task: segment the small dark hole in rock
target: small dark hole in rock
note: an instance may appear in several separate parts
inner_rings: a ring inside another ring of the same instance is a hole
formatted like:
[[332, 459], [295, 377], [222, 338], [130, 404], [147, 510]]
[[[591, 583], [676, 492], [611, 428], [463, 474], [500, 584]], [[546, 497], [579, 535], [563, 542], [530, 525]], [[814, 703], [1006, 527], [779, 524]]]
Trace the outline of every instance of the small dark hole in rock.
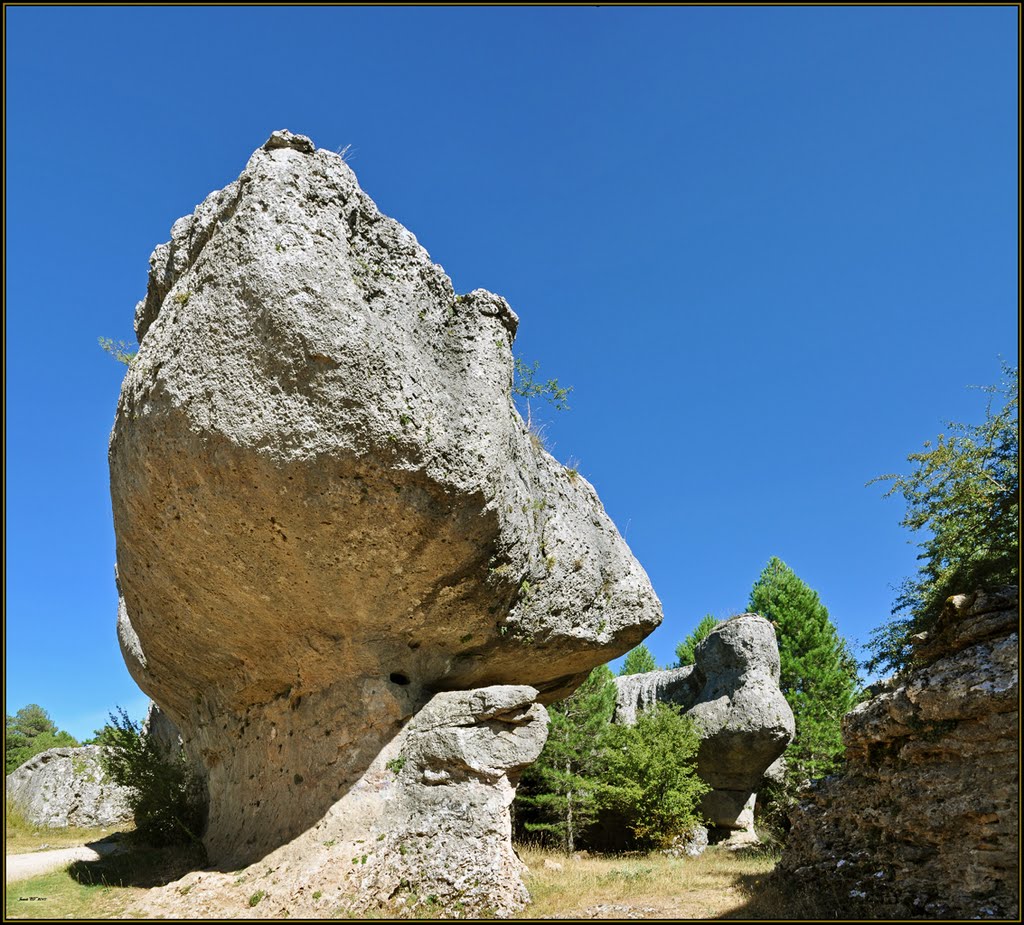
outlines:
[[410, 683], [410, 679], [404, 674], [395, 672], [390, 674], [389, 678], [391, 682], [400, 685], [407, 685]]
[[302, 775], [296, 773], [293, 778], [294, 783], [297, 785], [302, 783], [304, 779]]

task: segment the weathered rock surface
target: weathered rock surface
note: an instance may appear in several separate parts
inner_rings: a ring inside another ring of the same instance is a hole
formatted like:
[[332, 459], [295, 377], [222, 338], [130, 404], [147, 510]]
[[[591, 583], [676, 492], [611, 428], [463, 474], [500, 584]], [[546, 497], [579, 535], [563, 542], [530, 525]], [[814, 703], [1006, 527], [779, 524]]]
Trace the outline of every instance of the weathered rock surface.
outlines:
[[529, 683], [544, 703], [570, 693], [593, 667], [633, 647], [661, 621], [661, 609], [650, 583], [585, 480], [559, 464], [531, 437], [511, 401], [512, 343], [519, 320], [502, 298], [480, 289], [461, 296], [408, 230], [379, 212], [341, 158], [285, 131], [254, 153], [240, 177], [173, 225], [171, 242], [155, 248], [147, 292], [135, 315], [141, 349], [123, 384], [109, 452], [121, 606], [117, 625], [123, 653], [132, 675], [181, 731], [188, 755], [204, 766], [210, 802], [206, 846], [211, 859], [222, 865], [249, 863], [309, 829], [353, 789], [405, 723], [437, 692]]
[[1016, 587], [993, 593], [979, 592], [950, 598], [936, 628], [914, 648], [923, 664], [883, 687], [883, 692], [857, 707], [843, 719], [847, 772], [805, 792], [793, 816], [789, 842], [780, 864], [781, 875], [819, 883], [823, 875], [848, 901], [854, 915], [860, 902], [870, 906], [875, 914], [895, 917], [1014, 918], [1019, 915], [1019, 847], [1018, 604]]
[[[240, 873], [197, 872], [150, 894], [137, 912], [146, 915], [313, 917], [441, 909], [464, 916], [512, 914], [529, 900], [521, 879], [523, 867], [512, 848], [509, 809], [521, 771], [538, 757], [547, 735], [547, 715], [535, 689], [525, 686], [497, 686], [466, 692], [439, 692], [379, 754], [362, 777], [314, 828]], [[253, 906], [249, 901], [258, 890], [263, 894]]]
[[108, 779], [99, 761], [101, 746], [91, 746], [54, 748], [34, 756], [6, 777], [6, 798], [20, 809], [28, 820], [35, 825], [55, 828], [111, 826], [131, 820], [132, 815], [127, 802], [127, 791]]
[[633, 725], [639, 712], [658, 702], [682, 705], [685, 714], [695, 718], [702, 731], [697, 769], [700, 777], [713, 788], [702, 800], [701, 811], [715, 827], [753, 833], [753, 811], [757, 786], [791, 741], [795, 730], [792, 711], [778, 687], [780, 664], [774, 630], [767, 620], [752, 613], [731, 618], [714, 629], [696, 649], [694, 666], [615, 678], [618, 690], [614, 721]]

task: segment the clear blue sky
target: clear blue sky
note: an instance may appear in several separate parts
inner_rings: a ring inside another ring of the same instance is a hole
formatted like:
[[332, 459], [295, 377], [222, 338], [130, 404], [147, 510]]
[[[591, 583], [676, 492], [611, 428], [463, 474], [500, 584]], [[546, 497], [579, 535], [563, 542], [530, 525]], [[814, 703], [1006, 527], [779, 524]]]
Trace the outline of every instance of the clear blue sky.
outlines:
[[876, 474], [907, 470], [906, 458], [950, 420], [981, 420], [985, 397], [965, 387], [999, 379], [999, 356], [1016, 363], [1018, 316], [1017, 9], [1013, 7], [455, 8], [6, 8], [6, 625], [7, 709], [38, 701], [72, 734], [87, 736], [117, 703], [138, 715], [145, 701], [123, 667], [115, 635], [114, 553], [106, 453], [123, 368], [98, 349], [97, 335], [130, 339], [134, 305], [145, 291], [148, 255], [178, 217], [237, 176], [251, 152], [279, 127], [310, 135], [320, 147], [353, 146], [350, 162], [377, 205], [411, 229], [462, 292], [482, 286], [505, 296], [522, 319], [516, 351], [574, 389], [569, 413], [550, 414], [549, 435], [559, 460], [576, 459], [652, 579], [667, 615], [648, 643], [661, 664], [707, 611], [721, 617], [744, 610], [751, 585], [770, 556], [780, 556], [819, 593], [843, 635], [859, 644], [889, 615], [894, 585], [917, 568], [900, 501], [864, 484]]

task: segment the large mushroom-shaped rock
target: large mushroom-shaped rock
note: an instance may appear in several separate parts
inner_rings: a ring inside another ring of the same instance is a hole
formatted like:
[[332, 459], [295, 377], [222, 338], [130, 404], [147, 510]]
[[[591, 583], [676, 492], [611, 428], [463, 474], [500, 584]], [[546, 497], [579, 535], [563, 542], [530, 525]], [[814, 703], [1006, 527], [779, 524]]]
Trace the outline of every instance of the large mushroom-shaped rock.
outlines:
[[102, 747], [94, 745], [77, 747], [60, 747], [47, 750], [31, 758], [6, 776], [6, 798], [8, 803], [19, 811], [33, 825], [52, 828], [112, 826], [132, 819], [127, 790], [113, 782], [106, 774], [101, 761]]
[[779, 688], [780, 662], [774, 630], [768, 620], [754, 614], [741, 614], [718, 625], [695, 650], [695, 665], [616, 678], [618, 690], [615, 721], [632, 725], [638, 713], [658, 702], [675, 703], [698, 722], [702, 738], [698, 754], [697, 773], [712, 789], [702, 800], [701, 811], [715, 827], [752, 833], [755, 792], [758, 784], [791, 742], [795, 729], [792, 711]]
[[122, 387], [109, 453], [120, 593], [119, 636], [129, 671], [181, 731], [187, 753], [205, 768], [209, 798], [208, 853], [219, 864], [250, 862], [308, 829], [353, 787], [406, 722], [437, 692], [529, 683], [544, 703], [570, 693], [591, 668], [634, 646], [660, 622], [662, 612], [649, 582], [584, 478], [559, 464], [528, 431], [511, 400], [515, 315], [503, 299], [483, 290], [456, 296], [448, 278], [404, 227], [379, 212], [341, 157], [280, 131], [252, 156], [240, 177], [173, 225], [171, 240], [151, 256], [148, 293], [135, 312], [140, 348]]

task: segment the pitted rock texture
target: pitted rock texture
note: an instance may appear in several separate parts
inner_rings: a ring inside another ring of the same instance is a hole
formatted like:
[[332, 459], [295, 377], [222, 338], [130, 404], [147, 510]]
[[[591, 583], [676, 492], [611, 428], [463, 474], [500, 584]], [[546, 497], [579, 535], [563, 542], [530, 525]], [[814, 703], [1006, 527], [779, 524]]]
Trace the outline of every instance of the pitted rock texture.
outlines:
[[109, 452], [120, 593], [119, 638], [130, 672], [182, 732], [187, 752], [205, 767], [210, 798], [207, 852], [218, 863], [240, 863], [259, 857], [311, 827], [354, 785], [404, 723], [438, 691], [527, 683], [547, 702], [570, 693], [593, 667], [631, 648], [659, 624], [662, 611], [647, 577], [605, 513], [592, 487], [532, 440], [511, 399], [512, 343], [519, 320], [502, 298], [480, 289], [460, 296], [410, 232], [378, 211], [341, 157], [281, 131], [253, 154], [241, 176], [173, 225], [171, 242], [157, 247], [151, 258], [148, 293], [135, 312], [140, 351], [123, 384]]
[[112, 826], [131, 820], [132, 814], [127, 801], [128, 792], [108, 778], [100, 763], [101, 746], [91, 746], [54, 748], [34, 756], [6, 777], [6, 797], [35, 825], [55, 828]]
[[856, 707], [842, 720], [847, 767], [843, 777], [830, 779], [805, 792], [791, 817], [792, 829], [780, 865], [781, 875], [817, 884], [824, 874], [848, 901], [853, 915], [861, 902], [885, 917], [960, 918], [1019, 917], [1019, 848], [1018, 603], [1016, 587], [992, 593], [979, 592], [950, 598], [936, 628], [914, 647], [920, 666], [883, 686], [883, 692]]
[[768, 621], [755, 614], [741, 614], [720, 624], [696, 648], [694, 666], [615, 678], [618, 691], [614, 721], [633, 725], [639, 712], [658, 702], [675, 703], [698, 722], [702, 735], [697, 767], [698, 775], [713, 788], [702, 800], [701, 811], [713, 826], [752, 835], [755, 789], [792, 739], [795, 729], [792, 711], [779, 688], [780, 661], [774, 630]]
[[[538, 692], [527, 686], [497, 686], [465, 692], [439, 692], [376, 757], [363, 776], [313, 829], [244, 870], [227, 873], [200, 871], [150, 893], [135, 912], [144, 916], [232, 917], [329, 917], [380, 914], [422, 915], [443, 910], [460, 917], [507, 916], [521, 909], [529, 898], [521, 878], [524, 868], [512, 848], [509, 809], [521, 771], [538, 757], [547, 735], [546, 709], [535, 702]], [[256, 891], [264, 892], [257, 903], [249, 905]]]

